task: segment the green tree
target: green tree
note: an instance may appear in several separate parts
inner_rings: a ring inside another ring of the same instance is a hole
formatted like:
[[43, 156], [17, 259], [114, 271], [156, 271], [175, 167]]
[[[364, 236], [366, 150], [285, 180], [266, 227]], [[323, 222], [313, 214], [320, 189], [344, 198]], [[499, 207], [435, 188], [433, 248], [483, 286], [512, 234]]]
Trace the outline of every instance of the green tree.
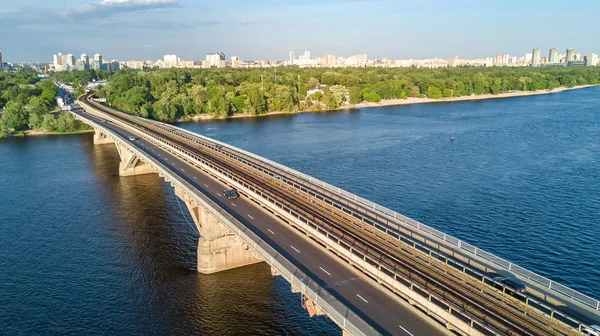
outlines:
[[439, 99], [443, 97], [442, 91], [437, 87], [433, 86], [430, 86], [427, 91], [427, 96], [430, 98], [435, 99]]
[[3, 121], [8, 128], [12, 128], [16, 130], [20, 130], [25, 129], [28, 125], [28, 114], [25, 108], [21, 103], [13, 102], [8, 102], [4, 110], [2, 117]]

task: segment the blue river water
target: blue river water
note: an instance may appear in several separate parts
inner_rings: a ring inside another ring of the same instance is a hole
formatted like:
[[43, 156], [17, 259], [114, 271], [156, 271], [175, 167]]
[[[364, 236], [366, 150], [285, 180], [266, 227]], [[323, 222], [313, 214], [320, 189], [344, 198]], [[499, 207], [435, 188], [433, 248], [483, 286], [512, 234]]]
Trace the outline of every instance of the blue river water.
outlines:
[[[179, 126], [249, 150], [357, 194], [441, 230], [591, 296], [600, 299], [600, 189], [600, 87], [548, 95], [470, 102], [416, 105], [183, 124]], [[338, 328], [325, 318], [309, 318], [284, 280], [271, 277], [268, 266], [260, 264], [205, 277], [194, 272], [197, 235], [169, 186], [156, 176], [118, 177], [118, 154], [112, 145], [93, 146], [91, 134], [0, 140], [0, 335], [62, 334], [133, 335], [209, 334], [213, 335], [266, 334], [339, 334]]]

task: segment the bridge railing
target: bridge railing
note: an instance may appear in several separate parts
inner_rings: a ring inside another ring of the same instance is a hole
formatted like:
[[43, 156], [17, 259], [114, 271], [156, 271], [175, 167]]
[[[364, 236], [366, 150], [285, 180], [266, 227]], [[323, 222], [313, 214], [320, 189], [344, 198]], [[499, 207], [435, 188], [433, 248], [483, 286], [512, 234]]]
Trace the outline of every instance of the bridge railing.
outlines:
[[426, 238], [444, 242], [452, 248], [487, 264], [491, 264], [498, 268], [518, 275], [549, 290], [583, 304], [596, 311], [600, 311], [600, 301], [524, 268], [520, 266], [436, 229], [368, 200], [303, 173], [245, 150], [193, 132], [154, 121], [155, 123], [181, 131], [209, 142], [215, 143], [246, 156], [250, 157], [266, 165], [294, 176], [316, 186], [343, 197], [350, 201], [357, 203], [387, 216], [401, 227], [410, 228], [419, 232]]
[[[149, 157], [134, 146], [128, 146], [136, 155], [146, 161], [151, 161], [152, 166], [163, 176], [172, 181], [178, 180], [178, 186], [206, 207], [213, 210], [213, 214], [222, 222], [228, 224], [228, 228], [234, 233], [240, 237], [259, 254], [267, 262], [273, 267], [292, 285], [326, 312], [328, 316], [351, 335], [377, 335], [381, 334], [357, 314], [316, 282], [256, 234], [217, 204], [203, 194], [198, 193], [190, 183], [172, 174], [170, 170], [156, 160]], [[119, 138], [122, 143], [129, 144], [124, 138], [96, 123], [88, 120], [96, 128], [101, 129]]]

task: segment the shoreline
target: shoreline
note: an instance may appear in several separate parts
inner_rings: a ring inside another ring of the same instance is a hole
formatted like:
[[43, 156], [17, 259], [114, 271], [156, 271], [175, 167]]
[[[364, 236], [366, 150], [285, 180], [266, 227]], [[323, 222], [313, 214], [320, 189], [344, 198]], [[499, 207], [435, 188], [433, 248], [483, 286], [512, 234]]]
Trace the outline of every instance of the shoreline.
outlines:
[[377, 103], [362, 102], [357, 104], [352, 104], [344, 105], [337, 109], [327, 109], [315, 111], [314, 110], [296, 111], [274, 111], [259, 115], [243, 114], [237, 114], [227, 117], [214, 117], [207, 115], [198, 115], [191, 117], [191, 119], [176, 121], [179, 122], [200, 122], [218, 120], [265, 117], [277, 115], [292, 115], [304, 113], [313, 113], [330, 112], [348, 110], [375, 107], [382, 107], [406, 105], [436, 103], [445, 103], [469, 101], [512, 98], [556, 93], [599, 86], [600, 84], [585, 85], [570, 87], [560, 87], [550, 90], [524, 91], [515, 91], [497, 94], [488, 94], [465, 96], [443, 98], [439, 99], [423, 98], [392, 99], [382, 100]]

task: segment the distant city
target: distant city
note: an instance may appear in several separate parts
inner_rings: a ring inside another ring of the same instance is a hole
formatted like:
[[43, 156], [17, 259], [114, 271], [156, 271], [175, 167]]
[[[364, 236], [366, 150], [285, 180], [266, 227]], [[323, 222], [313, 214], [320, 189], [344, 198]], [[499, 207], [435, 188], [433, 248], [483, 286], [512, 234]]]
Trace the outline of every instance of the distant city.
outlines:
[[[557, 48], [551, 48], [547, 55], [543, 57], [539, 48], [534, 48], [531, 53], [526, 53], [522, 56], [509, 55], [505, 53], [492, 57], [469, 59], [456, 56], [448, 60], [440, 58], [395, 60], [389, 59], [369, 59], [367, 54], [354, 55], [347, 57], [337, 56], [333, 54], [326, 54], [320, 57], [314, 57], [309, 49], [296, 57], [296, 50], [289, 50], [288, 59], [284, 61], [276, 60], [265, 60], [243, 61], [237, 56], [231, 56], [228, 60], [223, 52], [207, 53], [204, 60], [185, 60], [173, 54], [167, 55], [158, 60], [135, 60], [123, 61], [115, 60], [105, 61], [100, 53], [95, 54], [91, 59], [86, 53], [77, 58], [72, 54], [65, 55], [60, 53], [53, 55], [53, 61], [45, 66], [45, 70], [58, 71], [86, 70], [90, 69], [113, 71], [126, 68], [137, 69], [199, 68], [222, 68], [226, 67], [239, 68], [255, 68], [288, 66], [334, 68], [357, 67], [398, 67], [435, 68], [458, 67], [520, 67], [529, 66], [533, 67], [550, 66], [600, 66], [598, 54], [594, 53], [587, 55], [577, 54], [573, 48], [566, 49], [565, 53], [560, 53]], [[2, 62], [2, 53], [0, 49], [0, 70], [10, 69], [12, 64]]]

